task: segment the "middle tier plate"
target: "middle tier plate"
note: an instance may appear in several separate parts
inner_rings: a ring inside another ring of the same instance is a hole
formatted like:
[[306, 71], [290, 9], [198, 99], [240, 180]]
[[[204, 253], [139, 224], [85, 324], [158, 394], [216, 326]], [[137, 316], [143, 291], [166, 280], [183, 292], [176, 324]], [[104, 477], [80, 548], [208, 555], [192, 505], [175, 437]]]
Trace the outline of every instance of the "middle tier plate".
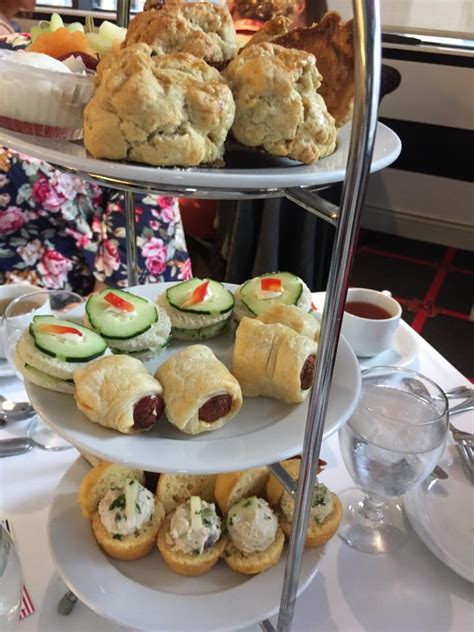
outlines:
[[[58, 433], [77, 447], [100, 458], [153, 472], [186, 473], [214, 473], [239, 470], [275, 462], [301, 453], [309, 398], [303, 404], [293, 405], [264, 397], [246, 398], [238, 415], [222, 428], [213, 432], [192, 436], [182, 433], [163, 417], [150, 431], [141, 434], [125, 435], [90, 422], [78, 409], [72, 396], [49, 391], [26, 382], [28, 394], [35, 409]], [[335, 432], [351, 415], [359, 398], [361, 383], [360, 370], [356, 357], [345, 340], [341, 335], [337, 354], [324, 432], [324, 440]], [[224, 334], [205, 342], [225, 365], [231, 366], [234, 331], [231, 326]], [[192, 343], [173, 340], [169, 347], [156, 357], [144, 363], [151, 373], [171, 355]], [[161, 283], [130, 288], [136, 294], [155, 300], [170, 284]], [[237, 286], [227, 285], [233, 291]]]

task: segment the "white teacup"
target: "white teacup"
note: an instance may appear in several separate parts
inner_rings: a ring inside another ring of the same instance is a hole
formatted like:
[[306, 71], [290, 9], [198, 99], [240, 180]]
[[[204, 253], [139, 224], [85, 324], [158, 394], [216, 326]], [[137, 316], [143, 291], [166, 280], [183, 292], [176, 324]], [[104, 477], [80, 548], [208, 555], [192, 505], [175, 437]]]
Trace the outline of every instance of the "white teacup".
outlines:
[[[390, 292], [361, 288], [350, 288], [347, 293], [346, 308], [351, 303], [365, 304], [363, 309], [359, 304], [359, 310], [354, 307], [354, 311], [365, 314], [365, 316], [356, 315], [345, 310], [342, 325], [342, 333], [358, 357], [372, 357], [390, 348], [402, 314], [402, 309], [399, 303], [391, 297]], [[385, 312], [385, 316], [379, 310]]]
[[27, 282], [21, 282], [12, 284], [0, 285], [0, 358], [6, 358], [4, 343], [3, 328], [3, 316], [8, 304], [17, 298], [35, 292], [41, 292], [42, 288], [34, 286]]

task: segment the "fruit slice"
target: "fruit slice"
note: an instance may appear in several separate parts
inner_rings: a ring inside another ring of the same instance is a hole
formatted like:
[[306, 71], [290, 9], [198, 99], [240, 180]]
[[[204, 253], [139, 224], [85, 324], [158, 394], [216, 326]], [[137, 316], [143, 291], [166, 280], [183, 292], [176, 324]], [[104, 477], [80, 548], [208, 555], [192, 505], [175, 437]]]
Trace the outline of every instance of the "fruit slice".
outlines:
[[[166, 292], [167, 300], [171, 306], [183, 312], [205, 314], [213, 315], [224, 314], [232, 310], [234, 306], [234, 298], [231, 292], [225, 288], [222, 284], [213, 280], [195, 278], [188, 281], [185, 281], [170, 288]], [[195, 291], [202, 292], [202, 289], [198, 290], [205, 282], [209, 282], [205, 289], [206, 298], [200, 302], [190, 304], [186, 304]]]
[[[90, 323], [93, 328], [106, 338], [124, 340], [133, 338], [147, 331], [158, 319], [158, 312], [156, 306], [147, 299], [123, 290], [107, 288], [89, 297], [86, 304], [86, 312]], [[132, 310], [122, 308], [124, 304], [132, 305]]]
[[85, 34], [79, 31], [71, 32], [67, 29], [63, 27], [54, 31], [48, 32], [38, 35], [33, 43], [28, 49], [29, 52], [36, 52], [50, 55], [51, 57], [58, 58], [72, 52], [82, 52], [91, 55], [95, 55], [95, 51], [91, 46]]
[[[86, 362], [103, 355], [107, 348], [107, 342], [94, 331], [70, 321], [57, 319], [53, 316], [35, 316], [30, 324], [29, 331], [34, 340], [35, 347], [46, 354], [64, 361], [73, 362]], [[81, 335], [69, 331], [79, 331]]]
[[[303, 285], [300, 278], [288, 272], [278, 272], [270, 274], [266, 274], [249, 280], [240, 288], [239, 295], [244, 305], [256, 316], [258, 316], [271, 306], [282, 304], [295, 305], [297, 304], [303, 290]], [[262, 287], [261, 282], [267, 279], [275, 280], [278, 279], [281, 283], [281, 288], [284, 292], [278, 297], [261, 298], [261, 291]]]

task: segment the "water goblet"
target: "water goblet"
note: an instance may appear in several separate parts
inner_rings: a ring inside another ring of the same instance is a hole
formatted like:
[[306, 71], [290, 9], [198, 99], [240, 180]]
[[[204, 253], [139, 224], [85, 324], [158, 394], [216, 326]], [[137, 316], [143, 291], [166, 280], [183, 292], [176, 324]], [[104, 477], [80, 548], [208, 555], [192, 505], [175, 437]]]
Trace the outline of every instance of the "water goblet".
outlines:
[[400, 498], [412, 487], [426, 479], [436, 465], [444, 450], [448, 434], [448, 402], [442, 389], [429, 379], [411, 370], [393, 367], [374, 367], [363, 372], [361, 396], [357, 408], [349, 420], [339, 431], [340, 448], [346, 468], [358, 487], [343, 491], [340, 495], [344, 508], [344, 517], [337, 533], [352, 547], [368, 553], [387, 553], [404, 544], [407, 534]]
[[[3, 333], [7, 359], [21, 381], [25, 380], [15, 363], [16, 346], [19, 339], [28, 328], [33, 318], [38, 315], [51, 315], [61, 319], [75, 320], [81, 323], [81, 312], [80, 307], [84, 300], [81, 296], [66, 290], [45, 290], [24, 295], [11, 302], [6, 309], [3, 318]], [[28, 435], [38, 446], [48, 450], [61, 450], [74, 447], [49, 427], [39, 416], [35, 414], [28, 428]]]
[[21, 565], [11, 535], [0, 521], [0, 629], [4, 631], [16, 629], [20, 612], [23, 585]]

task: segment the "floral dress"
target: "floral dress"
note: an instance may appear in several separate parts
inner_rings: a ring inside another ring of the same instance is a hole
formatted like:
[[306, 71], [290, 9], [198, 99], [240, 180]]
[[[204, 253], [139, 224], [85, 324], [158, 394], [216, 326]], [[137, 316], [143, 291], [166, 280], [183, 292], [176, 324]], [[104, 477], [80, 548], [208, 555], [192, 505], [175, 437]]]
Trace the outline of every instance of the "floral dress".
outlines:
[[[96, 280], [111, 286], [123, 287], [127, 285], [125, 233], [125, 218], [122, 194], [87, 182], [79, 178], [59, 171], [47, 163], [15, 152], [0, 146], [0, 284], [23, 280], [51, 289], [69, 289], [85, 295], [93, 291]], [[154, 195], [136, 195], [136, 221], [139, 273], [139, 284], [161, 281], [179, 281], [191, 278], [191, 264], [186, 245], [177, 198]], [[3, 46], [20, 47], [25, 45], [25, 38], [17, 35], [13, 41], [3, 40]]]

